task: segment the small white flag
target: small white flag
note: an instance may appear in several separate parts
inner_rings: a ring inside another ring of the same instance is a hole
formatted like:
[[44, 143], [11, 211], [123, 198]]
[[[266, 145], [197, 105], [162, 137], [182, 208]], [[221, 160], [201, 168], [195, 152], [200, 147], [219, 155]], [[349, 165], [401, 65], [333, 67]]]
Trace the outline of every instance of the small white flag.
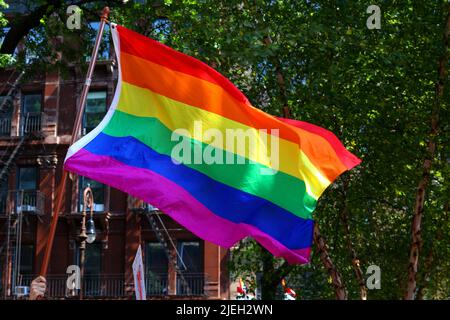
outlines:
[[146, 300], [145, 282], [144, 279], [144, 270], [142, 256], [141, 246], [139, 245], [133, 264], [133, 271], [134, 281], [136, 300]]

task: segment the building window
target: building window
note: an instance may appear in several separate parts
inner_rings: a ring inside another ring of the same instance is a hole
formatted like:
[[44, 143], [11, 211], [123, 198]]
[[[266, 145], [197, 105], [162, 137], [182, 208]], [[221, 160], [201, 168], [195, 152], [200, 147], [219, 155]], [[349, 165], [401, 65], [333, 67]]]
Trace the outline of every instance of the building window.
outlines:
[[35, 132], [39, 132], [41, 129], [41, 116], [42, 102], [42, 98], [41, 94], [24, 94], [23, 97], [22, 109], [21, 122], [21, 135], [27, 134]]
[[0, 181], [0, 215], [2, 215], [6, 214], [7, 210], [7, 198], [8, 190], [7, 181]]
[[[84, 296], [101, 296], [102, 294], [101, 269], [102, 270], [102, 243], [93, 243], [91, 244], [86, 244], [85, 254], [84, 271], [82, 288]], [[78, 260], [80, 252], [78, 247]]]
[[100, 275], [101, 271], [101, 256], [102, 244], [100, 243], [93, 243], [91, 244], [86, 244], [85, 258], [84, 275], [87, 276], [92, 275]]
[[37, 186], [37, 179], [38, 177], [37, 172], [37, 168], [35, 167], [20, 167], [18, 170], [18, 189], [20, 190], [31, 191], [35, 191]]
[[99, 91], [93, 92], [88, 93], [87, 100], [84, 113], [83, 126], [83, 134], [87, 134], [99, 124], [103, 118], [106, 113], [106, 91]]
[[83, 211], [83, 193], [86, 187], [90, 187], [93, 193], [94, 199], [94, 212], [104, 212], [104, 201], [105, 185], [101, 183], [91, 179], [85, 177], [79, 176], [79, 212]]
[[37, 188], [38, 172], [36, 167], [20, 167], [18, 170], [18, 177], [17, 190], [14, 196], [15, 206], [18, 213], [20, 211], [25, 212], [35, 212], [37, 208], [37, 202], [38, 202], [36, 190]]
[[166, 253], [162, 243], [150, 242], [146, 243], [145, 256], [145, 264], [146, 270], [145, 274], [146, 284], [146, 293], [149, 295], [164, 295], [168, 294], [168, 261]]
[[182, 270], [178, 276], [177, 274], [177, 295], [202, 295], [204, 291], [203, 256], [202, 252], [202, 248], [199, 241], [182, 241], [177, 244], [179, 253], [178, 262], [178, 267]]
[[20, 251], [20, 274], [23, 275], [32, 275], [33, 273], [34, 267], [33, 269], [34, 261], [34, 245], [30, 244], [22, 244]]
[[13, 106], [10, 98], [6, 96], [0, 96], [0, 136], [10, 136], [11, 132], [11, 123]]
[[[108, 60], [110, 57], [110, 43], [109, 38], [110, 40], [109, 34], [110, 32], [109, 25], [106, 24], [103, 33], [99, 48], [98, 54], [97, 56], [97, 60]], [[100, 24], [100, 22], [91, 22], [90, 24], [89, 22], [90, 40], [90, 48], [91, 48], [95, 45], [95, 41], [96, 37]], [[91, 49], [90, 51], [89, 49], [87, 57], [86, 55], [86, 60], [89, 61], [91, 57]]]

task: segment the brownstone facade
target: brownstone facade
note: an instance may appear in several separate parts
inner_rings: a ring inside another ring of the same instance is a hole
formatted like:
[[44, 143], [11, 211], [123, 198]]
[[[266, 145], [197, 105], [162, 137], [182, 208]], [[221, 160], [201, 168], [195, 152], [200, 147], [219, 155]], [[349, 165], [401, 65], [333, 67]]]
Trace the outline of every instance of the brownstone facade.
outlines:
[[[59, 218], [48, 274], [48, 296], [56, 298], [66, 298], [79, 292], [67, 290], [66, 281], [68, 276], [66, 272], [68, 265], [78, 265], [80, 254], [78, 236], [80, 232], [83, 188], [89, 184], [93, 190], [95, 206], [94, 220], [97, 233], [95, 242], [86, 245], [84, 275], [81, 284], [84, 298], [134, 298], [132, 264], [137, 248], [141, 245], [145, 263], [147, 295], [151, 298], [199, 298], [216, 299], [229, 297], [229, 281], [227, 267], [228, 251], [198, 238], [165, 215], [120, 191], [77, 176], [71, 176], [65, 190], [63, 208]], [[57, 187], [61, 176], [62, 166], [68, 147], [78, 101], [84, 81], [84, 73], [74, 66], [68, 75], [63, 76], [56, 71], [35, 77], [32, 81], [20, 82], [12, 89], [19, 72], [5, 69], [0, 75], [0, 86], [3, 103], [0, 118], [0, 167], [3, 172], [0, 193], [0, 243], [1, 299], [8, 299], [20, 296], [40, 269]], [[90, 130], [103, 116], [113, 97], [117, 74], [114, 65], [114, 59], [97, 62], [83, 121], [84, 133]], [[166, 250], [147, 217], [151, 214], [168, 245]]]

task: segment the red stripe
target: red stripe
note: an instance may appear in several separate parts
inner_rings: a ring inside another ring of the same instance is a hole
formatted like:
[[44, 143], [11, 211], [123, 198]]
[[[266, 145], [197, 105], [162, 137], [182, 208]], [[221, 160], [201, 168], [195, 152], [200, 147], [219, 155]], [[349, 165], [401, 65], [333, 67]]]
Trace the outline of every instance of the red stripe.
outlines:
[[[213, 69], [204, 63], [196, 59], [174, 50], [158, 42], [133, 31], [123, 27], [117, 26], [120, 38], [120, 50], [129, 54], [146, 60], [162, 66], [209, 82], [217, 85], [227, 92], [238, 101], [244, 104], [241, 109], [243, 113], [249, 113], [247, 106], [251, 106], [248, 100], [229, 80]], [[337, 138], [330, 132], [314, 125], [299, 121], [288, 119], [279, 118], [277, 119], [293, 127], [291, 129], [299, 128], [322, 137], [327, 140], [344, 166], [348, 169], [351, 169], [362, 161], [346, 150]], [[291, 142], [298, 142], [298, 131], [297, 135], [290, 130], [281, 130], [280, 134], [284, 139], [284, 133], [289, 134]], [[253, 114], [249, 118], [254, 120], [258, 118], [268, 115], [263, 112], [252, 107]], [[273, 122], [263, 121], [268, 129], [272, 129]], [[193, 92], [189, 95], [192, 99], [198, 97], [196, 93]], [[257, 121], [251, 121], [254, 128]], [[141, 78], [136, 74], [137, 79]], [[202, 106], [193, 104], [198, 107]]]
[[322, 137], [327, 140], [334, 150], [341, 161], [349, 170], [354, 167], [361, 163], [361, 159], [360, 159], [351, 153], [346, 149], [335, 135], [331, 132], [325, 129], [307, 122], [300, 121], [296, 120], [277, 117], [279, 120], [298, 128], [305, 130], [314, 134], [320, 135]]
[[199, 60], [177, 51], [161, 43], [128, 29], [118, 25], [117, 28], [119, 32], [120, 40], [120, 50], [177, 71], [185, 73], [210, 82], [220, 86], [238, 101], [246, 104], [250, 104], [248, 100], [243, 93], [238, 90], [228, 79], [215, 70]]
[[138, 287], [140, 298], [142, 301], [143, 297], [141, 282], [141, 268], [140, 265], [137, 273]]

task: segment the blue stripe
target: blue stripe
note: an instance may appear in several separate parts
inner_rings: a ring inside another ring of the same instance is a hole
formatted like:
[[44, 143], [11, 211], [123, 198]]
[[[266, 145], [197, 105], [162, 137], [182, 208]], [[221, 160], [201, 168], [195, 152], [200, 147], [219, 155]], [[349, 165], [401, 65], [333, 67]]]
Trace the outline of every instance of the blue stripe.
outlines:
[[170, 156], [160, 154], [133, 137], [114, 137], [101, 133], [83, 148], [90, 152], [99, 155], [109, 156], [125, 164], [136, 167], [148, 169], [167, 178], [185, 189], [210, 210], [219, 216], [236, 223], [244, 223], [252, 225], [271, 236], [290, 249], [298, 249], [310, 247], [312, 242], [313, 220], [301, 218], [267, 200], [228, 186], [213, 179], [202, 173], [181, 164], [174, 164]]

